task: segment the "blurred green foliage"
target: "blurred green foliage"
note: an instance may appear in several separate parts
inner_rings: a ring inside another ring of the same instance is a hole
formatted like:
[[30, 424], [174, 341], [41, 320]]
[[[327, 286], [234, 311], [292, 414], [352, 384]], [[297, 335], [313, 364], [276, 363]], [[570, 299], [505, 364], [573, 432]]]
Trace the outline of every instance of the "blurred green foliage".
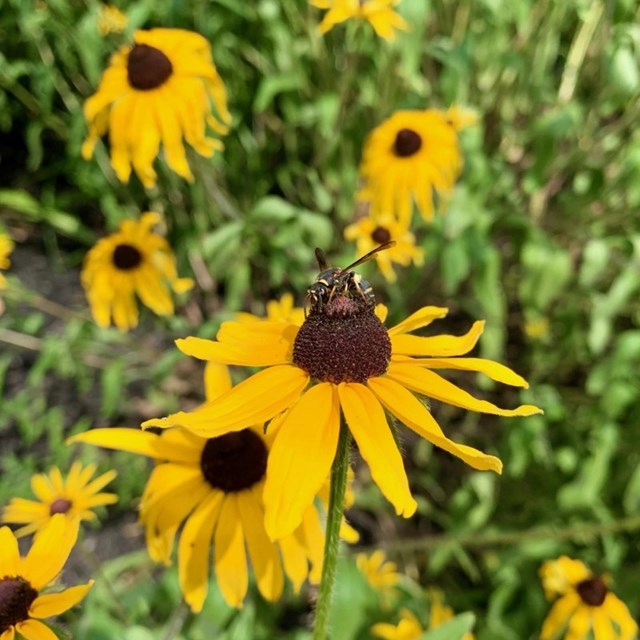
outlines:
[[[292, 290], [300, 303], [314, 273], [313, 247], [323, 246], [337, 265], [354, 256], [341, 231], [354, 218], [359, 156], [365, 135], [395, 109], [465, 105], [477, 109], [481, 123], [461, 135], [466, 168], [445, 215], [415, 230], [428, 258], [424, 269], [401, 271], [398, 286], [387, 287], [370, 264], [364, 270], [395, 320], [427, 303], [449, 306], [452, 315], [439, 325], [455, 333], [480, 316], [489, 322], [479, 348], [483, 356], [505, 360], [532, 383], [520, 400], [542, 405], [546, 415], [508, 422], [434, 405], [434, 412], [449, 435], [499, 454], [506, 466], [502, 478], [476, 473], [407, 435], [405, 457], [420, 513], [408, 523], [393, 518], [362, 467], [353, 519], [367, 545], [383, 544], [406, 571], [424, 583], [438, 583], [457, 611], [474, 610], [478, 640], [535, 639], [547, 610], [536, 573], [541, 561], [566, 552], [615, 575], [617, 591], [637, 616], [640, 606], [640, 549], [624, 525], [640, 508], [640, 242], [640, 32], [635, 1], [555, 0], [402, 0], [398, 8], [413, 27], [389, 46], [365, 27], [347, 22], [321, 38], [315, 30], [320, 15], [303, 0], [121, 2], [130, 20], [126, 34], [101, 37], [96, 25], [100, 4], [92, 0], [5, 0], [0, 17], [0, 169], [0, 218], [18, 242], [0, 321], [0, 441], [2, 448], [0, 501], [28, 493], [29, 475], [54, 463], [66, 466], [74, 452], [63, 445], [65, 436], [98, 424], [129, 424], [198, 401], [201, 371], [173, 350], [172, 337], [189, 334], [212, 336], [220, 321], [239, 309], [261, 310], [264, 301]], [[210, 161], [191, 155], [196, 182], [188, 186], [158, 162], [159, 187], [146, 193], [134, 177], [129, 185], [119, 184], [100, 145], [92, 163], [78, 155], [85, 132], [81, 104], [95, 89], [110, 54], [139, 27], [179, 27], [200, 31], [212, 44], [216, 63], [227, 87], [234, 120], [223, 154]], [[122, 621], [110, 591], [99, 582], [71, 628], [86, 640], [160, 638], [305, 638], [309, 602], [291, 597], [275, 608], [255, 598], [239, 613], [228, 610], [214, 591], [201, 618], [187, 618], [182, 635], [166, 636], [180, 597], [174, 573], [153, 570], [140, 554], [118, 558], [103, 567], [129, 617]], [[193, 272], [200, 286], [180, 316], [162, 321], [147, 315], [132, 336], [98, 330], [90, 322], [76, 276], [84, 254], [95, 238], [145, 209], [163, 212], [182, 273]], [[336, 608], [336, 629], [352, 629], [335, 640], [360, 637], [375, 619], [347, 562], [339, 583], [350, 608]], [[131, 510], [143, 484], [143, 467], [124, 455], [99, 458], [119, 468], [120, 510]], [[516, 403], [512, 392], [486, 386], [499, 403]], [[603, 527], [598, 535], [579, 534], [584, 522]], [[442, 537], [428, 547], [419, 542], [425, 535]], [[516, 539], [499, 540], [504, 532], [518, 532]]]

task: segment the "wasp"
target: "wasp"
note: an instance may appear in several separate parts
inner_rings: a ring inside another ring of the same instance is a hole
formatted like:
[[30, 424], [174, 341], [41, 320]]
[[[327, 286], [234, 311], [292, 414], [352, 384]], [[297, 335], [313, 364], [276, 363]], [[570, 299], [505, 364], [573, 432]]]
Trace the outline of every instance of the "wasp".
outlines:
[[395, 241], [391, 240], [384, 243], [373, 249], [346, 267], [329, 267], [324, 252], [319, 248], [314, 249], [320, 272], [313, 284], [307, 290], [307, 298], [310, 302], [313, 310], [319, 311], [336, 296], [358, 297], [369, 307], [376, 305], [372, 285], [360, 275], [351, 270], [371, 259], [379, 252], [395, 246]]

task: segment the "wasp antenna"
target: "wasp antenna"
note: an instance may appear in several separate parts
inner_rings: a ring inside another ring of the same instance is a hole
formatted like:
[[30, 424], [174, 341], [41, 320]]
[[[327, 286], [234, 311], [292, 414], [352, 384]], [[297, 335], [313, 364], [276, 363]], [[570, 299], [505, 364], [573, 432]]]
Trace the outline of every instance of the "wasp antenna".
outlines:
[[318, 264], [320, 272], [328, 268], [328, 264], [325, 253], [319, 247], [315, 247], [315, 254]]
[[396, 240], [390, 240], [386, 242], [373, 249], [364, 255], [348, 266], [343, 269], [343, 271], [347, 271], [369, 260], [376, 254], [381, 251], [388, 249], [396, 245]]

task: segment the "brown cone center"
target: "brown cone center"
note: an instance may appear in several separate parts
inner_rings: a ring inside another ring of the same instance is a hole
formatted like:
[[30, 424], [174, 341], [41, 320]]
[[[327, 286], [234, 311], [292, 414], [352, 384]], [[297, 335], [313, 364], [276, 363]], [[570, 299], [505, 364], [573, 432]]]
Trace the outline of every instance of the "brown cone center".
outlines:
[[151, 46], [143, 44], [135, 44], [129, 54], [127, 61], [127, 67], [128, 81], [131, 87], [138, 90], [145, 91], [155, 89], [159, 87], [167, 81], [173, 72], [173, 66], [169, 58], [161, 50]]
[[372, 240], [379, 244], [383, 244], [391, 240], [391, 235], [390, 231], [386, 228], [381, 226], [377, 226], [371, 234]]
[[72, 502], [66, 499], [60, 498], [50, 504], [50, 515], [52, 516], [59, 513], [64, 514], [68, 512], [72, 506]]
[[598, 607], [603, 604], [608, 592], [608, 589], [601, 576], [596, 576], [581, 582], [575, 587], [578, 593], [585, 604], [594, 607]]
[[0, 578], [0, 635], [12, 626], [29, 618], [29, 608], [38, 595], [38, 593], [26, 579], [19, 577], [8, 577]]
[[264, 478], [266, 470], [268, 453], [263, 440], [253, 431], [249, 429], [239, 431], [208, 439], [203, 450], [200, 463], [202, 472], [208, 483], [213, 487], [221, 490], [226, 493], [238, 492], [250, 488]]
[[112, 258], [114, 266], [118, 269], [124, 271], [128, 271], [136, 268], [142, 263], [142, 253], [135, 247], [128, 244], [120, 244], [115, 247]]
[[393, 147], [394, 154], [399, 157], [409, 157], [417, 153], [420, 149], [422, 145], [422, 138], [418, 133], [410, 129], [405, 128], [398, 131]]
[[360, 300], [344, 296], [337, 296], [325, 305], [321, 311], [313, 309], [305, 320], [295, 339], [293, 353], [293, 362], [316, 380], [338, 384], [342, 382], [352, 382], [365, 383], [369, 378], [383, 375], [388, 367], [391, 355], [391, 343], [386, 328], [375, 314], [371, 306]]

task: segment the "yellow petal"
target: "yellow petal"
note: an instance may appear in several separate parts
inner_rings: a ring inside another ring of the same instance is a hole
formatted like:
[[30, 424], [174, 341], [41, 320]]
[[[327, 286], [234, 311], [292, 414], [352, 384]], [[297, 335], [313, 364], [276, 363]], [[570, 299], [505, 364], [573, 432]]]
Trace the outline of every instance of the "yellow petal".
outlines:
[[28, 619], [22, 622], [21, 622], [16, 625], [16, 631], [20, 634], [27, 640], [59, 640], [58, 636], [47, 626], [38, 620]]
[[540, 636], [540, 640], [552, 640], [566, 625], [569, 619], [580, 603], [580, 599], [576, 592], [573, 591], [558, 599], [553, 605], [543, 624]]
[[46, 503], [50, 503], [58, 497], [58, 494], [52, 485], [48, 477], [44, 474], [34, 474], [31, 479], [31, 487], [34, 494], [39, 500]]
[[638, 626], [632, 617], [627, 606], [616, 596], [610, 592], [606, 596], [604, 607], [611, 618], [618, 626], [620, 630], [620, 640], [633, 640], [636, 636], [638, 632]]
[[384, 406], [404, 424], [415, 432], [435, 445], [461, 459], [470, 466], [479, 470], [491, 470], [501, 474], [502, 464], [498, 458], [484, 453], [472, 447], [456, 443], [447, 438], [431, 414], [425, 407], [413, 394], [400, 384], [387, 377], [369, 378], [368, 386]]
[[448, 313], [449, 309], [431, 306], [426, 306], [413, 313], [401, 322], [388, 330], [390, 336], [408, 333], [427, 326], [437, 319], [444, 318]]
[[403, 334], [391, 336], [392, 350], [392, 355], [433, 356], [457, 356], [466, 354], [475, 346], [484, 329], [485, 321], [476, 321], [466, 335], [461, 336], [441, 335], [430, 337], [425, 337]]
[[9, 628], [5, 630], [1, 635], [0, 633], [0, 640], [14, 640], [15, 636], [15, 628], [14, 626], [10, 626]]
[[[305, 511], [312, 503], [316, 494], [328, 476], [336, 452], [339, 430], [339, 406], [334, 384], [321, 383], [308, 390], [290, 411], [280, 427], [269, 456], [264, 494], [266, 530], [273, 541], [291, 533], [299, 526]], [[313, 453], [305, 456], [304, 452]]]
[[149, 420], [143, 423], [143, 428], [154, 426], [163, 428], [180, 425], [199, 435], [209, 438], [246, 428], [252, 425], [264, 423], [294, 404], [307, 384], [310, 376], [296, 366], [282, 365], [263, 370], [247, 379], [213, 402], [204, 404], [193, 412], [179, 412], [166, 418]]
[[602, 605], [602, 607], [593, 608], [591, 612], [591, 619], [593, 628], [594, 640], [617, 640], [619, 636], [615, 631], [609, 618]]
[[208, 588], [209, 568], [209, 559], [213, 533], [224, 495], [221, 491], [213, 491], [201, 504], [188, 519], [181, 535], [178, 548], [180, 586], [186, 602], [194, 613], [199, 613], [202, 609]]
[[388, 377], [395, 380], [404, 386], [430, 398], [472, 411], [508, 417], [525, 416], [542, 413], [541, 409], [532, 405], [522, 405], [513, 410], [502, 409], [487, 401], [478, 399], [435, 373], [419, 366], [407, 363], [392, 363], [387, 373]]
[[527, 388], [529, 386], [525, 379], [504, 365], [487, 359], [458, 357], [454, 358], [431, 358], [425, 359], [415, 358], [411, 360], [414, 364], [419, 364], [430, 369], [448, 369], [472, 371], [481, 373], [498, 382], [512, 386]]
[[204, 380], [206, 401], [210, 402], [216, 399], [226, 392], [233, 386], [227, 365], [218, 364], [214, 362], [208, 362], [205, 367]]
[[321, 578], [324, 555], [325, 538], [324, 533], [324, 528], [317, 510], [312, 504], [304, 513], [301, 526], [296, 530], [295, 535], [304, 543], [311, 566], [309, 577], [309, 581], [313, 584], [319, 584]]
[[295, 593], [299, 592], [308, 573], [308, 561], [304, 546], [294, 534], [279, 539], [277, 543], [280, 549], [284, 570], [292, 583]]
[[51, 519], [47, 526], [41, 530], [34, 540], [30, 550], [22, 562], [22, 569], [20, 573], [38, 591], [58, 575], [65, 563], [77, 539], [79, 520], [70, 521], [62, 514], [56, 514]]
[[591, 626], [591, 608], [581, 604], [573, 614], [570, 619], [568, 628], [565, 636], [565, 640], [586, 640], [588, 639]]
[[262, 486], [258, 485], [251, 490], [242, 491], [237, 493], [237, 502], [253, 570], [258, 588], [263, 597], [270, 602], [274, 602], [281, 596], [284, 584], [283, 573], [277, 546], [269, 540], [264, 527], [264, 514], [261, 503]]
[[59, 615], [71, 608], [83, 600], [95, 582], [91, 579], [88, 583], [69, 588], [60, 592], [38, 596], [29, 609], [29, 615], [34, 618], [45, 618]]
[[17, 539], [15, 537], [10, 528], [5, 526], [0, 528], [0, 576], [14, 575], [18, 574], [21, 561]]
[[242, 525], [235, 495], [227, 494], [224, 500], [215, 533], [215, 572], [220, 590], [227, 604], [233, 607], [241, 607], [248, 588], [248, 574]]
[[388, 500], [392, 503], [398, 515], [409, 517], [415, 513], [417, 504], [411, 495], [401, 456], [392, 434], [381, 405], [373, 393], [362, 384], [350, 383], [341, 383], [338, 387], [341, 405], [350, 430], [356, 441], [362, 456], [369, 466], [374, 481]]

